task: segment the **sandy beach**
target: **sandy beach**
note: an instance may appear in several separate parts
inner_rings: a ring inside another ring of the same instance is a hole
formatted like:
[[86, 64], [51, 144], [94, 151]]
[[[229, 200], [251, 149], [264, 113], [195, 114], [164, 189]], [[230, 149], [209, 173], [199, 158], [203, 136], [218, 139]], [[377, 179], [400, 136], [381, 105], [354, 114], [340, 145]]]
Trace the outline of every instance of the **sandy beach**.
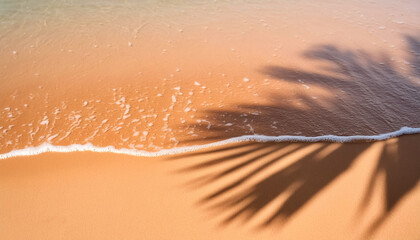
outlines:
[[142, 1], [82, 0], [63, 1], [57, 0], [0, 0], [0, 238], [5, 240], [30, 239], [269, 239], [418, 240], [420, 236], [420, 160], [420, 5], [417, 0], [395, 1], [363, 0], [339, 1], [219, 1], [190, 0], [184, 1], [147, 0]]
[[2, 239], [214, 239], [416, 239], [420, 234], [418, 226], [420, 193], [418, 183], [420, 175], [419, 149], [420, 135], [408, 135], [388, 140], [369, 143], [239, 143], [185, 154], [155, 158], [134, 157], [109, 153], [47, 153], [36, 156], [4, 159], [0, 161], [0, 217]]

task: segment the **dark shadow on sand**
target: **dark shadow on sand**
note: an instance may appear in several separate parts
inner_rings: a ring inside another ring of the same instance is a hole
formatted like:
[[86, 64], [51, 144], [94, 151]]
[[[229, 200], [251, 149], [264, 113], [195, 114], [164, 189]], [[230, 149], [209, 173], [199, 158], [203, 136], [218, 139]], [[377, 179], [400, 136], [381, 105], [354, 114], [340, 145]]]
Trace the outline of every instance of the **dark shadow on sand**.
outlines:
[[[397, 130], [410, 123], [410, 127], [420, 127], [420, 41], [412, 36], [405, 36], [408, 47], [406, 63], [407, 69], [402, 69], [387, 54], [372, 55], [363, 51], [343, 50], [333, 45], [317, 46], [305, 52], [303, 56], [309, 59], [324, 63], [324, 68], [319, 72], [311, 72], [278, 66], [266, 66], [260, 69], [262, 73], [280, 81], [304, 83], [310, 86], [318, 86], [330, 89], [333, 97], [315, 100], [310, 94], [303, 93], [297, 97], [304, 107], [300, 108], [294, 107], [279, 94], [274, 92], [269, 97], [273, 103], [265, 105], [247, 104], [237, 106], [236, 111], [227, 111], [213, 110], [205, 113], [210, 117], [206, 120], [213, 124], [209, 129], [207, 124], [191, 126], [196, 128], [199, 136], [208, 136], [208, 140], [219, 140], [235, 137], [239, 131], [244, 135], [251, 134], [274, 135], [300, 135], [296, 128], [310, 137], [324, 134], [349, 135], [373, 135]], [[191, 183], [196, 187], [206, 186], [213, 182], [237, 176], [234, 180], [226, 180], [221, 188], [211, 192], [199, 202], [222, 212], [227, 209], [235, 209], [231, 215], [225, 218], [224, 225], [236, 220], [249, 221], [279, 196], [288, 193], [280, 207], [265, 220], [261, 227], [277, 223], [282, 225], [317, 194], [350, 168], [358, 157], [374, 143], [348, 143], [344, 144], [330, 143], [242, 143], [205, 152], [193, 153], [189, 155], [206, 155], [206, 160], [184, 168], [182, 172], [197, 171], [229, 163], [229, 167], [203, 176]], [[383, 212], [367, 231], [367, 235], [373, 234], [404, 196], [412, 190], [420, 180], [420, 149], [418, 139], [412, 136], [404, 136], [395, 141], [385, 141], [376, 168], [370, 177], [364, 200], [360, 204], [360, 216], [369, 205], [375, 187], [384, 187], [386, 194]], [[298, 160], [290, 163], [270, 174], [260, 175], [281, 163], [289, 155], [303, 153]], [[237, 190], [250, 180], [259, 176], [261, 177], [257, 183], [242, 190]], [[378, 186], [377, 181], [385, 175], [385, 186]], [[189, 154], [180, 156], [185, 158]]]

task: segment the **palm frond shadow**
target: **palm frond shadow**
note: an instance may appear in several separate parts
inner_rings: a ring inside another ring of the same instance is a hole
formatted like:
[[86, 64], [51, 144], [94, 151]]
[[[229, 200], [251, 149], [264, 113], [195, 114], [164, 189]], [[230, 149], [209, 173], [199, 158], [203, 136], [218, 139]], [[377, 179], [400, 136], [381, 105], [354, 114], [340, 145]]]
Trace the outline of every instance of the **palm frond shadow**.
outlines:
[[[270, 98], [273, 102], [267, 105], [258, 105], [246, 104], [237, 106], [238, 111], [225, 111], [215, 110], [206, 112], [213, 127], [209, 129], [207, 124], [193, 126], [209, 139], [216, 140], [235, 137], [238, 132], [245, 134], [282, 135], [298, 135], [296, 129], [314, 136], [323, 133], [349, 135], [361, 134], [370, 135], [397, 130], [409, 122], [412, 127], [420, 127], [420, 86], [419, 82], [420, 68], [420, 41], [411, 36], [405, 36], [409, 49], [410, 58], [407, 59], [411, 68], [409, 72], [402, 72], [388, 55], [382, 53], [378, 58], [364, 51], [342, 50], [332, 45], [317, 46], [304, 53], [305, 58], [325, 62], [329, 66], [322, 70], [330, 73], [315, 73], [276, 66], [266, 66], [261, 69], [262, 73], [282, 81], [304, 82], [314, 86], [326, 87], [335, 92], [345, 92], [344, 97], [340, 98], [323, 99], [323, 105], [316, 101], [307, 93], [299, 96], [307, 108], [295, 108], [283, 99], [281, 95], [274, 93]], [[227, 214], [222, 224], [228, 224], [234, 221], [250, 221], [263, 213], [264, 219], [260, 226], [265, 227], [276, 223], [282, 225], [295, 214], [316, 195], [349, 169], [358, 157], [375, 143], [263, 143], [252, 142], [220, 147], [207, 152], [203, 151], [189, 155], [194, 156], [206, 155], [205, 159], [179, 171], [183, 173], [188, 172], [207, 171], [204, 175], [192, 181], [190, 185], [194, 187], [203, 187], [217, 183], [219, 187], [203, 197], [199, 203], [213, 209]], [[383, 187], [386, 193], [385, 208], [366, 234], [373, 234], [394, 209], [401, 199], [409, 193], [420, 181], [420, 162], [415, 158], [420, 155], [418, 138], [414, 136], [403, 136], [394, 141], [385, 141], [376, 168], [369, 180], [364, 200], [360, 204], [360, 216], [369, 205], [375, 187]], [[385, 175], [385, 186], [378, 186], [378, 179]], [[249, 128], [248, 124], [252, 124], [252, 132]], [[180, 156], [185, 159], [189, 154]], [[226, 126], [227, 122], [235, 124]]]

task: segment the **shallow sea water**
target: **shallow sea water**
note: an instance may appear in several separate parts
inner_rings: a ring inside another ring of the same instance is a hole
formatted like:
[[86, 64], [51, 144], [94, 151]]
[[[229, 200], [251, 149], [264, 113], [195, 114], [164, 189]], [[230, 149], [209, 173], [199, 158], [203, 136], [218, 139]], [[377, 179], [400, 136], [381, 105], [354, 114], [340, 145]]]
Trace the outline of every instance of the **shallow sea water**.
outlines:
[[[417, 1], [394, 2], [390, 1], [327, 1], [321, 3], [310, 1], [45, 1], [12, 1], [0, 0], [0, 153], [43, 145], [67, 146], [73, 144], [150, 151], [207, 144], [245, 135], [260, 136], [275, 136], [313, 137], [326, 135], [347, 136], [374, 136], [398, 131], [405, 126], [412, 129], [396, 133], [418, 133], [420, 126], [420, 5]], [[264, 138], [248, 137], [256, 140]]]

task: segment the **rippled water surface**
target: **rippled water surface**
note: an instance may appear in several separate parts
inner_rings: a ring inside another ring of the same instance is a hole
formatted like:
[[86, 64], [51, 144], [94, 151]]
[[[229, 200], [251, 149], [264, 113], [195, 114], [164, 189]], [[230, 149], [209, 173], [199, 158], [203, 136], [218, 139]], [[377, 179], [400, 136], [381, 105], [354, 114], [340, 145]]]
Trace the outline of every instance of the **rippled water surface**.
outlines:
[[269, 136], [376, 135], [399, 130], [404, 126], [420, 128], [420, 5], [418, 1], [395, 2], [391, 1], [183, 1], [14, 1], [0, 0], [0, 154], [48, 142], [54, 145], [87, 144], [152, 151], [214, 142], [244, 135], [265, 135]]

